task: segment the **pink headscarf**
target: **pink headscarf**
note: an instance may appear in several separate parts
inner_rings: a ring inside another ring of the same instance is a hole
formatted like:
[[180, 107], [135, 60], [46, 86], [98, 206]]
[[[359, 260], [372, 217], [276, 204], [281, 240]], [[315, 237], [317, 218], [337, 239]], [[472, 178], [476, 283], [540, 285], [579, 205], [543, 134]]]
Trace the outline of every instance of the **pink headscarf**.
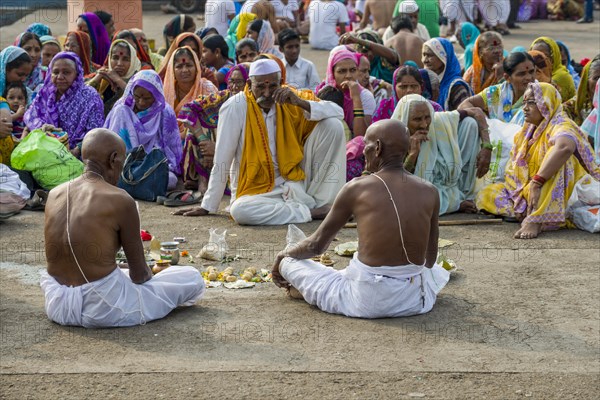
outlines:
[[[362, 54], [357, 53], [344, 49], [334, 49], [330, 53], [327, 68], [325, 80], [320, 84], [317, 87], [315, 92], [318, 94], [320, 90], [326, 86], [331, 86], [339, 89], [336, 82], [334, 74], [334, 69], [335, 65], [344, 60], [351, 60], [358, 66]], [[350, 94], [348, 90], [343, 90], [344, 98], [344, 120], [352, 131], [353, 127], [353, 121], [354, 117], [353, 110], [353, 102]], [[361, 91], [363, 90], [361, 86]]]

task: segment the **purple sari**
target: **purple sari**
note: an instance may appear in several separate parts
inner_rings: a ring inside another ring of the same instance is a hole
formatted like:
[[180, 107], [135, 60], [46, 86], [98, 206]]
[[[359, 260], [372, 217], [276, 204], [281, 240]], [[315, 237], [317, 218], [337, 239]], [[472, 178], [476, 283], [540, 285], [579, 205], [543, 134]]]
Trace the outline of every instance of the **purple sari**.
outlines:
[[102, 127], [104, 122], [103, 102], [96, 90], [84, 84], [82, 64], [77, 55], [71, 52], [60, 52], [54, 57], [49, 66], [51, 72], [55, 61], [63, 59], [69, 60], [76, 64], [77, 76], [71, 85], [60, 98], [56, 100], [56, 86], [51, 82], [52, 73], [47, 74], [42, 87], [24, 116], [24, 121], [30, 130], [41, 128], [45, 124], [51, 124], [68, 133], [69, 141], [69, 148], [72, 149], [80, 143], [87, 132], [93, 129]]
[[[181, 175], [180, 165], [183, 152], [176, 115], [171, 107], [165, 100], [162, 83], [158, 74], [152, 70], [141, 70], [130, 79], [122, 97], [117, 102], [106, 118], [104, 127], [117, 133], [124, 141], [128, 152], [142, 145], [147, 154], [154, 148], [159, 148], [166, 156], [170, 171], [177, 175]], [[154, 103], [146, 110], [139, 112], [134, 112], [134, 91], [139, 86], [149, 91], [154, 99]]]
[[99, 65], [103, 65], [108, 55], [111, 43], [111, 41], [104, 25], [98, 16], [91, 12], [86, 12], [79, 16], [85, 21], [88, 27], [89, 33], [92, 43], [92, 61]]

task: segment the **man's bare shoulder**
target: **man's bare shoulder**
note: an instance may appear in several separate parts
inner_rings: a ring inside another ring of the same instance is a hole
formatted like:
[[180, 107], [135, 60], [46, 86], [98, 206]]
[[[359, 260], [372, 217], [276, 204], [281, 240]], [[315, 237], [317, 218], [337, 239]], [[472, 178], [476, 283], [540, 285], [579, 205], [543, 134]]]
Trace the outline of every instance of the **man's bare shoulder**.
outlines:
[[99, 206], [105, 205], [109, 207], [120, 206], [135, 206], [135, 201], [126, 191], [118, 187], [104, 183], [92, 183], [81, 180], [80, 181], [68, 182], [61, 184], [50, 191], [48, 197], [48, 203], [51, 203], [64, 197], [69, 193], [71, 197], [78, 196], [83, 193], [93, 197], [94, 203]]

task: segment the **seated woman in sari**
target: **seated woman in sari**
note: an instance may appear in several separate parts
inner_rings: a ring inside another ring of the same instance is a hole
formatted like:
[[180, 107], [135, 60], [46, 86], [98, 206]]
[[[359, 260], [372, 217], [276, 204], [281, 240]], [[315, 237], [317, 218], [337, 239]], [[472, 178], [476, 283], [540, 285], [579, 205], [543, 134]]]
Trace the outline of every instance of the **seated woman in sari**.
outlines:
[[34, 92], [38, 91], [40, 86], [44, 81], [44, 74], [42, 66], [42, 60], [41, 53], [42, 45], [40, 40], [36, 33], [26, 32], [19, 35], [15, 41], [15, 45], [24, 49], [28, 53], [32, 60], [33, 69], [27, 77], [24, 83], [27, 88]]
[[[29, 75], [33, 67], [32, 63], [32, 59], [24, 49], [16, 46], [8, 46], [0, 52], [0, 95], [3, 95], [7, 87], [12, 83], [24, 82]], [[33, 99], [33, 91], [27, 87], [27, 96], [30, 103]]]
[[219, 90], [224, 90], [227, 88], [227, 84], [225, 80], [225, 77], [230, 69], [235, 65], [233, 61], [228, 58], [229, 51], [228, 46], [222, 36], [217, 35], [213, 35], [204, 39], [203, 44], [203, 62], [215, 73], [219, 86], [218, 85]]
[[83, 70], [80, 60], [75, 54], [68, 52], [61, 52], [54, 57], [49, 67], [49, 72], [38, 94], [24, 116], [24, 121], [29, 131], [40, 128], [46, 125], [51, 125], [59, 131], [65, 131], [68, 135], [68, 147], [72, 154], [79, 158], [81, 154], [81, 143], [86, 133], [91, 130], [102, 126], [104, 122], [102, 99], [94, 89], [85, 85], [83, 78]]
[[490, 86], [497, 85], [502, 79], [502, 69], [503, 54], [504, 50], [501, 36], [497, 32], [489, 31], [480, 35], [476, 40], [473, 56], [473, 65], [466, 70], [463, 78], [471, 87], [474, 93], [479, 93]]
[[344, 92], [344, 119], [354, 136], [364, 136], [367, 128], [371, 123], [371, 119], [375, 111], [375, 102], [373, 94], [369, 91], [364, 89], [357, 81], [357, 71], [358, 65], [357, 61], [360, 54], [344, 49], [335, 48], [331, 51], [329, 56], [325, 81], [318, 85], [316, 89], [316, 93], [326, 86], [336, 87]]
[[141, 64], [137, 56], [135, 48], [128, 42], [122, 39], [118, 39], [111, 44], [109, 55], [108, 66], [100, 68], [92, 79], [87, 82], [89, 86], [97, 90], [103, 100], [104, 106], [104, 116], [108, 114], [116, 103], [122, 96], [128, 81], [134, 74], [140, 70]]
[[473, 95], [471, 88], [462, 78], [460, 64], [455, 54], [453, 46], [447, 39], [439, 38], [433, 38], [423, 44], [423, 63], [426, 69], [433, 71], [440, 77], [440, 88], [439, 97], [435, 100], [446, 111], [456, 110], [462, 101]]
[[566, 67], [562, 65], [562, 59], [559, 47], [555, 41], [548, 37], [539, 37], [533, 41], [530, 50], [535, 50], [540, 51], [546, 55], [552, 64], [552, 81], [557, 87], [562, 99], [565, 101], [576, 95], [575, 86], [573, 80]]
[[85, 12], [76, 19], [77, 30], [87, 33], [90, 37], [92, 45], [92, 61], [98, 65], [104, 65], [105, 62], [110, 53], [111, 40], [105, 26], [97, 15], [92, 12]]
[[564, 109], [567, 114], [577, 125], [581, 125], [590, 114], [594, 108], [593, 103], [593, 99], [594, 89], [600, 77], [600, 53], [594, 57], [594, 59], [586, 64], [582, 71], [580, 83], [577, 92], [576, 96], [564, 102], [563, 105]]
[[182, 156], [182, 148], [176, 116], [171, 106], [166, 103], [163, 92], [162, 82], [157, 73], [152, 70], [144, 70], [137, 73], [129, 82], [122, 97], [115, 105], [107, 117], [104, 127], [117, 133], [125, 141], [127, 153], [142, 145], [147, 153], [158, 147], [165, 155], [169, 166], [169, 177], [168, 190], [174, 189], [177, 183], [177, 177], [181, 175], [180, 165]]
[[526, 52], [532, 57], [536, 69], [535, 74], [535, 78], [538, 82], [543, 83], [548, 83], [552, 84], [557, 87], [552, 80], [552, 68], [553, 70], [552, 62], [543, 52], [535, 50], [530, 50]]
[[[208, 95], [217, 92], [217, 88], [209, 81], [203, 78], [200, 63], [196, 54], [190, 47], [185, 46], [181, 48], [176, 49], [168, 61], [166, 68], [166, 74], [164, 80], [164, 93], [166, 102], [172, 107], [178, 116], [183, 106], [202, 95]], [[180, 139], [184, 140], [186, 136], [186, 128], [183, 123], [179, 123]]]
[[248, 25], [247, 30], [246, 37], [255, 40], [258, 44], [260, 53], [267, 53], [275, 55], [279, 58], [283, 58], [283, 55], [275, 45], [275, 34], [268, 20], [257, 19]]
[[597, 81], [595, 87], [593, 98], [593, 109], [583, 123], [581, 129], [584, 133], [588, 135], [588, 140], [593, 144], [595, 151], [595, 157], [596, 163], [600, 164], [600, 124], [599, 120], [600, 108], [600, 81]]
[[44, 77], [45, 79], [45, 74], [52, 58], [62, 50], [61, 46], [57, 39], [51, 36], [41, 36], [40, 41], [42, 45], [42, 66], [44, 73]]
[[172, 42], [164, 57], [160, 68], [158, 71], [159, 75], [164, 82], [169, 61], [177, 49], [188, 46], [196, 55], [201, 65], [201, 73], [204, 78], [210, 81], [213, 85], [218, 86], [218, 81], [214, 72], [209, 68], [203, 65], [202, 66], [203, 54], [203, 42], [199, 37], [192, 33], [188, 32], [184, 32], [177, 36]]
[[489, 213], [517, 219], [521, 222], [521, 228], [515, 233], [514, 238], [527, 239], [535, 238], [543, 231], [573, 226], [568, 224], [565, 213], [568, 201], [578, 180], [588, 173], [596, 179], [600, 179], [600, 167], [594, 160], [594, 151], [582, 132], [575, 123], [566, 116], [563, 110], [558, 91], [550, 84], [534, 82], [530, 84], [524, 96], [524, 110], [526, 123], [515, 138], [506, 172], [505, 182], [492, 184], [481, 190], [477, 197], [477, 207]]
[[384, 46], [382, 41], [378, 34], [374, 31], [369, 29], [365, 29], [356, 34], [346, 33], [340, 37], [339, 44], [347, 45], [356, 44], [356, 50], [360, 53], [366, 56], [370, 63], [371, 75], [392, 84], [394, 70], [399, 66], [401, 60], [397, 53], [394, 49]]
[[95, 76], [96, 71], [102, 67], [94, 63], [91, 58], [92, 54], [91, 40], [89, 35], [85, 32], [81, 31], [72, 31], [67, 33], [64, 45], [64, 51], [75, 53], [81, 61], [85, 79]]
[[[411, 66], [403, 66], [394, 71], [393, 82], [393, 97], [388, 99], [383, 100], [373, 116], [372, 122], [391, 118], [392, 115], [400, 99], [407, 95], [412, 94], [423, 95], [424, 87], [424, 82], [421, 74], [419, 70]], [[435, 112], [443, 111], [442, 107], [434, 101], [429, 100]]]
[[184, 184], [186, 189], [199, 190], [204, 193], [208, 186], [208, 181], [212, 165], [212, 158], [214, 154], [216, 139], [215, 135], [218, 122], [220, 108], [229, 98], [243, 90], [248, 79], [248, 71], [245, 65], [239, 64], [229, 70], [226, 76], [227, 89], [212, 94], [200, 96], [184, 106], [178, 115], [179, 120], [184, 122], [188, 129], [185, 141], [183, 163], [182, 162]]
[[522, 112], [523, 100], [523, 96], [529, 84], [535, 81], [535, 68], [532, 57], [528, 53], [522, 52], [510, 53], [503, 61], [504, 82], [500, 84], [489, 87], [475, 95], [465, 100], [458, 108], [459, 110], [475, 107], [479, 108], [485, 112], [490, 119], [497, 119], [507, 123], [510, 122], [522, 125], [524, 121]]
[[141, 64], [140, 70], [147, 70], [149, 69], [154, 70], [149, 54], [146, 51], [140, 40], [129, 30], [121, 30], [114, 35], [115, 39], [121, 39], [125, 40], [133, 46], [136, 50], [136, 54]]
[[370, 75], [371, 68], [369, 60], [366, 56], [362, 55], [359, 60], [358, 67], [358, 81], [362, 87], [370, 91], [374, 97], [377, 108], [384, 99], [388, 99], [392, 95], [393, 85], [381, 79], [375, 77]]
[[561, 55], [561, 64], [567, 69], [573, 80], [576, 88], [579, 86], [580, 81], [580, 77], [579, 75], [573, 66], [571, 57], [570, 52], [568, 48], [564, 42], [557, 40], [556, 42], [559, 48]]

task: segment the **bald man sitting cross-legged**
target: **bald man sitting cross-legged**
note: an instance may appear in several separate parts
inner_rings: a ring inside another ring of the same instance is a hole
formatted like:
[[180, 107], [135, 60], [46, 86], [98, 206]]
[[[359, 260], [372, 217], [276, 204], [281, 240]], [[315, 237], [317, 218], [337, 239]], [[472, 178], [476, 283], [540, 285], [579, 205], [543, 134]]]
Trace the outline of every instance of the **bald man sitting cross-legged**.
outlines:
[[[449, 273], [437, 264], [439, 196], [434, 186], [404, 170], [403, 162], [409, 147], [409, 138], [406, 126], [398, 120], [383, 120], [372, 125], [366, 130], [364, 152], [367, 170], [373, 174], [356, 178], [346, 184], [339, 193], [328, 215], [314, 234], [297, 244], [290, 245], [276, 257], [272, 278], [278, 286], [288, 288], [294, 297], [303, 297], [305, 301], [327, 312], [362, 318], [398, 317], [426, 313], [432, 309], [438, 292], [448, 283]], [[353, 214], [357, 224], [359, 249], [345, 270], [333, 270], [309, 259], [326, 251], [338, 232]]]
[[[47, 263], [47, 272], [42, 275], [41, 286], [45, 293], [45, 306], [48, 317], [59, 324], [89, 327], [111, 327], [136, 325], [164, 317], [176, 307], [192, 305], [204, 295], [205, 285], [203, 279], [196, 268], [171, 266], [154, 276], [146, 264], [140, 233], [140, 223], [135, 201], [123, 190], [116, 187], [125, 159], [125, 144], [117, 134], [105, 129], [94, 129], [86, 134], [82, 147], [82, 157], [86, 167], [81, 177], [63, 184], [50, 191], [45, 211], [45, 243]], [[129, 271], [118, 268], [115, 261], [117, 252], [122, 246], [128, 261]]]

